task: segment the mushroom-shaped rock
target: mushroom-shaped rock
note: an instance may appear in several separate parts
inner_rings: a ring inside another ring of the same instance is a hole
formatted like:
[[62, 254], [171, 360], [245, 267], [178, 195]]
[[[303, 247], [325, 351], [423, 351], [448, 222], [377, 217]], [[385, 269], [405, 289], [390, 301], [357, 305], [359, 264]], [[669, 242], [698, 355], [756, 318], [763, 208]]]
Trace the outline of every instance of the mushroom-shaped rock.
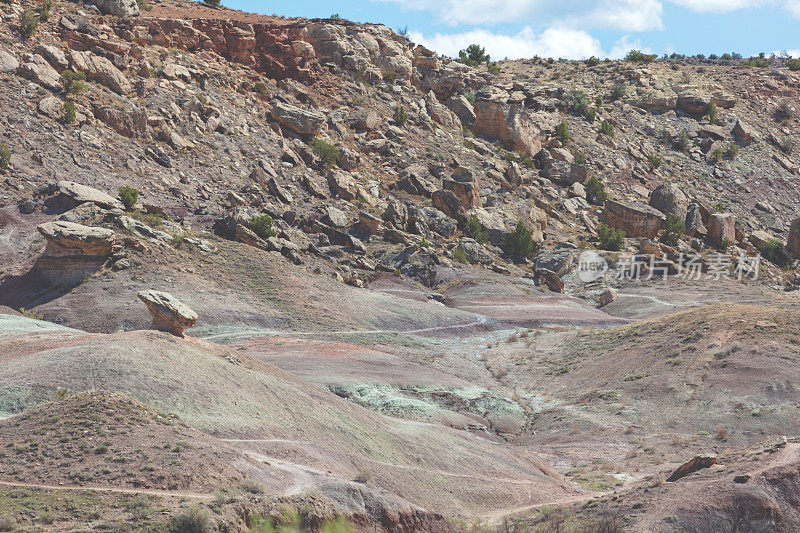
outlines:
[[100, 227], [92, 227], [65, 221], [54, 221], [38, 225], [37, 230], [47, 241], [47, 246], [42, 256], [37, 260], [35, 268], [47, 281], [57, 284], [71, 284], [79, 282], [103, 266], [111, 255], [115, 237], [114, 231]]
[[146, 290], [138, 292], [138, 297], [147, 307], [152, 317], [152, 327], [157, 330], [166, 331], [178, 336], [183, 336], [183, 331], [191, 327], [196, 323], [198, 316], [196, 312], [170, 294], [165, 292], [150, 290]]
[[36, 230], [48, 240], [48, 253], [54, 252], [71, 253], [80, 253], [84, 255], [110, 255], [115, 234], [113, 230], [100, 227], [92, 227], [65, 221], [54, 221], [39, 225]]

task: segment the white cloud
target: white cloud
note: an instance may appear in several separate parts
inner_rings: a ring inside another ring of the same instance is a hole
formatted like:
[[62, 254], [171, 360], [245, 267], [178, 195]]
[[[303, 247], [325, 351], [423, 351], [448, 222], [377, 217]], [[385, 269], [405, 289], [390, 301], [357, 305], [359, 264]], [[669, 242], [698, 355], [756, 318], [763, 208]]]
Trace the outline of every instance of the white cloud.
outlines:
[[749, 7], [753, 7], [765, 4], [766, 0], [670, 0], [676, 4], [685, 7], [693, 11], [702, 13], [713, 12], [729, 12]]
[[625, 35], [614, 44], [607, 56], [612, 59], [622, 59], [630, 51], [635, 49], [645, 53], [651, 53], [650, 48], [644, 46], [638, 39], [631, 41], [629, 36]]
[[512, 35], [491, 32], [486, 30], [474, 30], [460, 33], [448, 34], [439, 33], [427, 37], [418, 32], [411, 32], [409, 36], [411, 40], [444, 55], [456, 57], [459, 50], [466, 48], [469, 44], [480, 43], [494, 60], [506, 58], [513, 59], [530, 58], [536, 55], [557, 58], [561, 57], [578, 59], [593, 56], [605, 57], [599, 41], [588, 33], [583, 31], [552, 27], [537, 34], [529, 27], [525, 27], [519, 33]]
[[574, 28], [601, 28], [620, 29], [626, 31], [644, 31], [662, 28], [662, 2], [657, 0], [398, 0], [382, 0], [401, 4], [403, 8], [437, 12], [442, 21], [452, 25], [464, 24], [473, 25], [482, 25], [496, 23], [513, 23], [533, 21], [544, 26], [568, 26]]

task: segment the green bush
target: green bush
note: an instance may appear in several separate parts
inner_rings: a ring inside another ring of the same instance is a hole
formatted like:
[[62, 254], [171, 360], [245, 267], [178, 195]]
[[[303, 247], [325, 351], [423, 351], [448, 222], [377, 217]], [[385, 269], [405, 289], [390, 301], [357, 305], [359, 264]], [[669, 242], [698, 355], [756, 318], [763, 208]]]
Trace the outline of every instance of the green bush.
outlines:
[[625, 60], [628, 61], [640, 63], [650, 63], [654, 61], [656, 57], [655, 55], [646, 54], [640, 51], [636, 50], [632, 50], [625, 56]]
[[209, 6], [213, 7], [217, 7], [221, 5], [221, 0], [203, 0], [203, 4], [204, 3]]
[[126, 210], [130, 211], [137, 203], [140, 192], [136, 189], [132, 187], [126, 185], [118, 188], [118, 197], [121, 202]]
[[597, 111], [593, 108], [588, 108], [585, 114], [585, 117], [587, 121], [591, 124], [595, 122], [597, 114]]
[[624, 98], [627, 92], [627, 88], [624, 84], [618, 83], [613, 86], [610, 94], [611, 100], [618, 100]]
[[258, 81], [254, 84], [254, 88], [253, 86], [255, 92], [262, 96], [268, 96], [269, 94], [268, 88], [266, 84], [262, 81]]
[[471, 66], [475, 66], [484, 63], [488, 64], [490, 61], [490, 56], [485, 53], [485, 48], [477, 44], [471, 44], [465, 49], [460, 50], [458, 53], [458, 59], [455, 61]]
[[466, 91], [463, 95], [470, 103], [470, 104], [474, 105], [476, 100], [476, 95], [475, 91]]
[[602, 134], [606, 135], [610, 137], [614, 137], [614, 129], [612, 124], [605, 120], [601, 122], [598, 132]]
[[49, 20], [52, 10], [53, 4], [53, 0], [42, 0], [40, 11], [40, 20], [45, 21]]
[[585, 64], [590, 67], [598, 65], [600, 63], [600, 59], [596, 56], [592, 56], [584, 60]]
[[602, 182], [592, 175], [585, 183], [584, 186], [586, 190], [587, 201], [595, 205], [603, 205], [607, 199], [607, 193]]
[[452, 258], [457, 262], [463, 264], [467, 264], [467, 259], [466, 254], [463, 248], [459, 245], [452, 251]]
[[400, 127], [404, 126], [407, 121], [407, 115], [403, 105], [399, 105], [394, 108], [393, 117], [394, 122]]
[[720, 162], [723, 158], [723, 153], [722, 149], [718, 148], [716, 148], [711, 152], [710, 157], [711, 161], [716, 164], [716, 163]]
[[507, 239], [507, 253], [516, 261], [521, 261], [529, 257], [533, 252], [535, 247], [532, 238], [531, 232], [526, 226], [523, 221], [519, 221], [516, 226], [514, 233]]
[[169, 533], [212, 533], [216, 528], [209, 516], [199, 506], [175, 516], [171, 518], [168, 527]]
[[420, 243], [420, 247], [426, 249], [428, 249], [430, 246], [429, 242], [424, 237]]
[[740, 147], [734, 142], [729, 142], [726, 151], [727, 154], [730, 159], [734, 159], [738, 156]]
[[495, 74], [499, 74], [502, 70], [502, 67], [496, 62], [489, 62], [487, 66], [487, 70], [491, 73]]
[[759, 249], [764, 258], [781, 267], [787, 267], [791, 262], [784, 250], [784, 246], [782, 241], [776, 238], [772, 238], [762, 245]]
[[147, 3], [146, 0], [137, 0], [137, 5], [139, 6], [140, 10], [148, 12], [152, 10], [153, 9], [153, 5]]
[[789, 103], [783, 100], [774, 113], [777, 120], [782, 121], [791, 119], [795, 115]]
[[65, 92], [71, 94], [77, 94], [83, 91], [86, 87], [86, 75], [81, 72], [76, 72], [69, 69], [64, 69], [61, 74], [61, 78], [62, 86]]
[[77, 113], [75, 104], [70, 101], [66, 101], [62, 106], [62, 121], [66, 124], [70, 124], [75, 122]]
[[467, 234], [472, 238], [479, 243], [484, 244], [489, 241], [489, 234], [483, 226], [476, 215], [472, 215], [467, 220], [466, 224]]
[[335, 146], [321, 138], [315, 138], [312, 142], [311, 149], [312, 153], [321, 160], [322, 164], [327, 167], [338, 163], [341, 156], [341, 150]]
[[624, 249], [625, 245], [625, 232], [608, 226], [602, 223], [598, 229], [598, 236], [600, 243], [602, 249], [610, 251], [620, 251]]
[[707, 114], [710, 124], [717, 124], [718, 118], [718, 109], [715, 103], [711, 102], [708, 107]]
[[391, 85], [394, 85], [397, 80], [398, 76], [397, 74], [393, 73], [384, 73], [382, 76], [383, 81]]
[[794, 149], [795, 143], [793, 139], [789, 137], [785, 137], [779, 144], [779, 148], [785, 153], [792, 153]]
[[786, 63], [787, 68], [792, 71], [800, 71], [800, 59], [789, 59]]
[[668, 216], [662, 227], [663, 231], [661, 241], [671, 246], [677, 245], [678, 241], [683, 235], [685, 232], [685, 222], [681, 218], [673, 216]]
[[253, 217], [246, 225], [259, 237], [263, 239], [267, 239], [276, 235], [276, 231], [273, 227], [273, 218], [267, 214]]
[[656, 169], [660, 167], [663, 161], [660, 155], [652, 154], [647, 156], [647, 159], [652, 169]]
[[581, 150], [577, 149], [579, 148], [574, 148], [572, 152], [573, 154], [574, 159], [574, 163], [582, 166], [586, 164], [586, 157]]
[[585, 116], [589, 105], [589, 101], [587, 95], [583, 91], [576, 89], [572, 89], [565, 95], [564, 100], [570, 112], [577, 116]]
[[563, 144], [567, 144], [570, 140], [570, 133], [568, 125], [563, 119], [555, 128], [555, 135], [558, 140]]
[[19, 17], [20, 24], [19, 29], [22, 36], [26, 39], [32, 37], [36, 33], [38, 29], [39, 17], [31, 10], [27, 10]]
[[679, 150], [677, 151], [686, 152], [690, 144], [690, 140], [687, 132], [684, 129], [678, 136], [675, 142], [675, 147]]
[[4, 143], [0, 143], [0, 170], [5, 170], [9, 167], [11, 156], [11, 150], [9, 146]]

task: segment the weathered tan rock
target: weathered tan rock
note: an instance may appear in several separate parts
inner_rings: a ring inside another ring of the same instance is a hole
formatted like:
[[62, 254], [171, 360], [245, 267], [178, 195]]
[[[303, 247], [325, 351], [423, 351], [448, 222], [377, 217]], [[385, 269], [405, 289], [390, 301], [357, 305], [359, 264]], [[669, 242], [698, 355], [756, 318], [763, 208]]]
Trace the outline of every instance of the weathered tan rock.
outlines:
[[442, 189], [432, 193], [432, 200], [433, 206], [452, 218], [458, 219], [460, 214], [464, 212], [464, 206], [462, 202], [452, 190]]
[[702, 115], [706, 113], [711, 102], [710, 98], [696, 93], [681, 93], [677, 99], [677, 106], [686, 113], [692, 115]]
[[678, 217], [681, 221], [685, 220], [688, 208], [688, 199], [678, 186], [674, 184], [663, 184], [655, 188], [650, 196], [649, 205], [668, 216]]
[[641, 237], [654, 238], [657, 234], [666, 218], [664, 214], [652, 207], [641, 204], [629, 204], [613, 200], [609, 200], [605, 203], [604, 220], [608, 226], [625, 231], [626, 237]]
[[445, 101], [445, 105], [457, 116], [461, 123], [470, 128], [474, 125], [476, 118], [474, 108], [467, 98], [462, 95], [454, 96]]
[[70, 59], [70, 63], [73, 69], [85, 73], [88, 79], [104, 85], [116, 93], [124, 95], [132, 92], [132, 85], [125, 75], [108, 59], [89, 52], [77, 51], [74, 50], [69, 53]]
[[564, 292], [565, 284], [563, 280], [553, 271], [548, 269], [540, 269], [535, 272], [535, 277], [539, 283], [545, 285], [553, 292], [562, 293]]
[[0, 50], [0, 72], [11, 73], [16, 72], [20, 65], [19, 61], [14, 56], [3, 50]]
[[61, 89], [61, 76], [43, 57], [37, 54], [29, 54], [25, 62], [18, 68], [18, 73], [24, 77], [52, 91], [57, 91]]
[[700, 205], [696, 203], [691, 203], [688, 207], [685, 221], [686, 235], [690, 237], [697, 236], [704, 237], [707, 233], [707, 231], [702, 216], [702, 210]]
[[456, 195], [464, 208], [468, 210], [472, 208], [481, 206], [479, 191], [479, 184], [476, 175], [471, 169], [464, 167], [458, 167], [454, 172], [451, 178], [443, 180], [443, 189], [451, 191]]
[[789, 233], [786, 246], [786, 251], [793, 257], [800, 260], [800, 218], [795, 218], [792, 222]]
[[730, 213], [714, 213], [710, 215], [707, 226], [709, 241], [716, 247], [721, 249], [735, 242], [735, 216]]
[[380, 121], [380, 118], [375, 110], [367, 108], [361, 108], [352, 113], [347, 121], [358, 129], [372, 131], [377, 127]]
[[104, 192], [95, 188], [66, 180], [62, 180], [57, 183], [57, 194], [62, 201], [67, 201], [73, 203], [73, 207], [86, 202], [91, 202], [101, 207], [122, 209], [123, 205], [119, 200]]
[[483, 135], [491, 139], [499, 140], [510, 149], [519, 152], [534, 155], [541, 150], [541, 130], [533, 121], [524, 107], [517, 105], [512, 105], [485, 99], [478, 99], [475, 104], [474, 109], [476, 118], [473, 130], [476, 135]]
[[350, 200], [351, 201], [358, 197], [358, 187], [354, 179], [351, 175], [341, 171], [333, 170], [328, 177], [328, 184], [333, 195], [337, 195], [346, 200]]
[[37, 227], [38, 232], [48, 240], [49, 251], [65, 255], [76, 253], [87, 255], [109, 255], [114, 241], [114, 230], [98, 227], [92, 227], [64, 221], [55, 221], [42, 224]]
[[598, 298], [598, 306], [603, 307], [617, 300], [618, 294], [618, 289], [611, 287], [602, 292]]
[[46, 249], [33, 268], [49, 283], [60, 285], [70, 285], [78, 283], [103, 266], [111, 255], [115, 237], [114, 230], [98, 227], [92, 227], [65, 221], [55, 221], [42, 224], [36, 228], [47, 241]]
[[301, 134], [305, 134], [312, 135], [318, 133], [325, 121], [325, 115], [316, 111], [304, 109], [280, 102], [279, 102], [271, 109], [271, 116], [282, 125]]
[[138, 16], [140, 12], [138, 4], [135, 0], [92, 0], [92, 4], [93, 2], [103, 14], [125, 17]]
[[741, 142], [748, 144], [757, 139], [758, 138], [758, 134], [755, 129], [740, 120], [738, 120], [732, 131], [732, 135]]
[[430, 116], [432, 120], [450, 129], [459, 130], [461, 129], [461, 122], [457, 115], [451, 110], [449, 108], [438, 101], [434, 93], [431, 90], [425, 97], [425, 102]]
[[184, 330], [190, 328], [195, 325], [198, 317], [197, 313], [169, 293], [152, 290], [147, 290], [138, 292], [138, 297], [146, 306], [152, 317], [152, 328], [163, 331], [166, 331], [178, 336], [183, 336]]
[[717, 459], [715, 456], [705, 455], [698, 455], [682, 465], [677, 469], [667, 478], [666, 482], [674, 482], [699, 470], [711, 467], [717, 463]]

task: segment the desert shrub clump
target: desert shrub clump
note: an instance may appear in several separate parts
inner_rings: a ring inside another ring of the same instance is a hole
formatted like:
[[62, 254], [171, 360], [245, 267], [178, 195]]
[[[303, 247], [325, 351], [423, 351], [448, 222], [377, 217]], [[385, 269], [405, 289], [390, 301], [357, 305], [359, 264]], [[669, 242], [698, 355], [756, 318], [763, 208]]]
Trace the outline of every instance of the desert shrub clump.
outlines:
[[53, 4], [53, 0], [42, 0], [40, 11], [40, 20], [45, 21], [49, 20], [52, 10]]
[[522, 220], [517, 223], [514, 233], [507, 239], [507, 253], [516, 261], [521, 261], [529, 257], [533, 252], [535, 247], [533, 241], [531, 232], [526, 226]]
[[463, 49], [458, 52], [458, 57], [455, 61], [471, 66], [475, 66], [479, 64], [485, 63], [488, 65], [490, 61], [490, 56], [486, 52], [485, 48], [477, 44], [471, 44], [465, 49]]
[[590, 124], [594, 123], [596, 119], [597, 113], [596, 109], [592, 108], [588, 108], [585, 114], [586, 119]]
[[639, 63], [650, 63], [654, 61], [656, 57], [653, 53], [653, 55], [644, 53], [638, 50], [630, 50], [626, 56], [624, 60]]
[[602, 182], [592, 175], [585, 183], [587, 201], [595, 205], [603, 205], [607, 199], [608, 196], [606, 191]]
[[565, 102], [571, 113], [577, 116], [585, 116], [589, 106], [589, 100], [585, 92], [578, 89], [571, 89], [565, 96]]
[[259, 238], [265, 239], [276, 236], [276, 232], [273, 226], [273, 220], [271, 216], [267, 214], [255, 216], [246, 224]]
[[167, 528], [170, 533], [211, 533], [216, 530], [216, 526], [205, 512], [197, 506], [187, 511], [172, 517]]
[[598, 229], [598, 236], [600, 243], [602, 249], [610, 251], [620, 251], [624, 249], [625, 241], [625, 232], [603, 224], [602, 223]]
[[479, 243], [483, 244], [489, 242], [489, 235], [487, 231], [483, 226], [476, 215], [472, 215], [467, 219], [466, 226], [468, 235]]
[[677, 245], [678, 241], [683, 235], [685, 232], [685, 222], [681, 218], [673, 216], [668, 216], [662, 227], [663, 231], [661, 241], [668, 245], [673, 246]]
[[568, 125], [563, 119], [556, 127], [555, 131], [555, 135], [558, 140], [563, 144], [567, 144], [570, 140], [570, 133]]
[[599, 58], [595, 56], [592, 56], [584, 60], [585, 64], [590, 67], [598, 65], [601, 62]]
[[76, 72], [69, 69], [64, 69], [61, 74], [61, 80], [64, 91], [69, 94], [77, 94], [83, 91], [86, 87], [86, 75], [81, 72]]
[[603, 120], [600, 125], [599, 130], [600, 134], [606, 135], [610, 137], [614, 137], [614, 130], [613, 126], [609, 121]]
[[612, 88], [610, 96], [612, 100], [619, 100], [625, 97], [626, 93], [627, 93], [627, 89], [625, 85], [620, 83], [616, 83]]
[[221, 5], [221, 0], [203, 0], [203, 3], [209, 6], [213, 7], [217, 7]]
[[65, 124], [70, 124], [75, 122], [77, 117], [77, 113], [75, 103], [68, 101], [62, 105], [62, 119]]
[[341, 156], [341, 152], [339, 148], [320, 138], [315, 138], [312, 143], [311, 148], [313, 154], [320, 159], [323, 165], [327, 167], [338, 163]]
[[651, 168], [655, 170], [656, 169], [660, 167], [663, 161], [661, 157], [662, 156], [660, 156], [656, 154], [652, 154], [647, 156], [648, 163], [650, 164]]
[[787, 68], [792, 71], [800, 71], [800, 59], [788, 59], [786, 63]]
[[120, 201], [123, 205], [125, 209], [129, 211], [134, 208], [137, 203], [140, 192], [136, 189], [132, 187], [126, 185], [118, 188], [118, 196]]
[[267, 85], [262, 81], [257, 81], [254, 85], [253, 89], [257, 93], [262, 96], [267, 96], [269, 95], [269, 91]]
[[395, 106], [393, 114], [393, 120], [397, 125], [402, 127], [406, 123], [407, 119], [407, 115], [405, 110], [403, 106]]
[[0, 143], [0, 170], [5, 170], [9, 167], [11, 156], [11, 150], [9, 146], [3, 143]]
[[461, 245], [459, 245], [453, 250], [452, 255], [453, 260], [459, 263], [464, 264], [468, 262], [465, 251]]
[[32, 10], [27, 10], [19, 17], [19, 30], [23, 38], [27, 39], [35, 35], [38, 29], [39, 18]]

